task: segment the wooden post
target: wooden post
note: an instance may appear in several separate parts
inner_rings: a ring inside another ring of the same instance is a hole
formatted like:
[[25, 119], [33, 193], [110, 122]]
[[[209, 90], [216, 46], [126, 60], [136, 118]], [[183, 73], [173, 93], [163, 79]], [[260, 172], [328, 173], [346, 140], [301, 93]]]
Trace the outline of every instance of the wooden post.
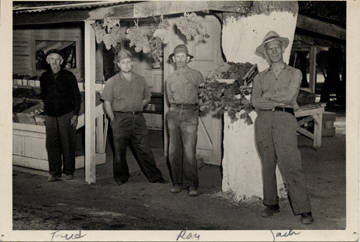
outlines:
[[309, 88], [312, 93], [315, 93], [316, 79], [317, 72], [316, 69], [316, 62], [317, 48], [316, 46], [312, 46], [310, 50], [310, 79]]
[[95, 90], [96, 68], [96, 60], [95, 55], [96, 51], [95, 47], [95, 34], [93, 29], [91, 25], [94, 21], [84, 21], [85, 33], [84, 43], [85, 57], [85, 181], [90, 184], [96, 182], [96, 173], [95, 150]]
[[105, 150], [103, 149], [104, 147], [104, 115], [102, 115], [96, 118], [96, 152], [99, 153], [104, 153]]

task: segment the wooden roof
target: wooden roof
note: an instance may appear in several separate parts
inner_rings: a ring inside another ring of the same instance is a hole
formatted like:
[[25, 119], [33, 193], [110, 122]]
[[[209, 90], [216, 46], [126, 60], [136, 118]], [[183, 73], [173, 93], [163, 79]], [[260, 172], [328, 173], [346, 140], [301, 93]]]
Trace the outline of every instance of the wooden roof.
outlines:
[[[15, 26], [20, 25], [26, 25], [47, 24], [73, 22], [78, 22], [88, 20], [96, 20], [103, 19], [105, 16], [123, 19], [132, 19], [149, 18], [154, 16], [179, 14], [186, 12], [207, 12], [211, 11], [218, 12], [228, 12], [236, 14], [245, 14], [249, 7], [250, 2], [252, 9], [256, 8], [261, 10], [261, 4], [269, 4], [264, 9], [271, 7], [275, 8], [279, 6], [279, 2], [222, 1], [144, 1], [119, 1], [115, 2], [107, 2], [85, 3], [67, 4], [52, 6], [37, 6], [17, 8], [13, 12], [14, 16], [13, 23]], [[345, 28], [338, 25], [299, 14], [298, 19], [297, 27], [307, 31], [342, 40], [346, 40], [346, 32]], [[288, 2], [288, 7], [285, 3], [285, 8], [292, 9], [295, 2]]]

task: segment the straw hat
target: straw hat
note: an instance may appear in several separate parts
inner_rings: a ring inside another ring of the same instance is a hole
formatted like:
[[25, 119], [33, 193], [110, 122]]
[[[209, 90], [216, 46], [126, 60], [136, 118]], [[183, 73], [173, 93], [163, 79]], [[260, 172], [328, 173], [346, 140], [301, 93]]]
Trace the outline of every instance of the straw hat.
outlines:
[[265, 58], [265, 44], [275, 40], [279, 40], [284, 48], [286, 48], [287, 47], [289, 43], [289, 39], [285, 37], [280, 37], [279, 34], [274, 31], [269, 31], [265, 36], [263, 41], [261, 45], [257, 47], [255, 53], [260, 56], [264, 58]]
[[118, 63], [119, 62], [123, 59], [128, 59], [126, 58], [132, 59], [133, 57], [130, 51], [123, 49], [119, 51], [116, 55], [114, 59], [114, 63]]

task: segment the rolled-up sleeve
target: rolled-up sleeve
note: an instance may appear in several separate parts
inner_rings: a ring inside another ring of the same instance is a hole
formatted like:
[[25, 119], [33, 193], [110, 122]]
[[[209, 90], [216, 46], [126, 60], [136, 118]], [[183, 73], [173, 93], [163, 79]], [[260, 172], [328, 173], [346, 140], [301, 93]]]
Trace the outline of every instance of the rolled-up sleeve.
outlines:
[[106, 82], [106, 83], [103, 91], [101, 97], [104, 101], [110, 101], [110, 103], [113, 99], [113, 81], [111, 79]]

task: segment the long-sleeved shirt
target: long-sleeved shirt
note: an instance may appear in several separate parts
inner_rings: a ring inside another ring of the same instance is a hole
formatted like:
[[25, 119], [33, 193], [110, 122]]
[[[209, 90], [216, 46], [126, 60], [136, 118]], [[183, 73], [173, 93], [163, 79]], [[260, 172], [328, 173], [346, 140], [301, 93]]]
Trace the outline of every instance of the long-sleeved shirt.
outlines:
[[190, 68], [187, 65], [184, 69], [180, 70], [175, 70], [168, 78], [166, 82], [166, 92], [168, 100], [170, 104], [198, 104], [198, 88], [200, 84], [204, 81], [204, 79], [200, 71], [195, 70]]
[[135, 73], [132, 73], [130, 81], [126, 80], [124, 76], [119, 72], [107, 80], [102, 95], [102, 99], [111, 103], [112, 111], [129, 112], [142, 111], [144, 102], [149, 102], [151, 98], [150, 90], [146, 83], [145, 78]]
[[65, 70], [61, 70], [55, 74], [50, 70], [45, 72], [41, 75], [40, 80], [41, 97], [44, 103], [44, 111], [46, 115], [53, 116], [57, 117], [70, 112], [73, 111], [75, 115], [79, 114], [81, 102], [81, 95], [78, 87], [78, 83], [75, 77], [72, 72]]
[[277, 106], [293, 107], [291, 108], [298, 109], [298, 105], [296, 101], [299, 91], [302, 78], [302, 74], [300, 70], [287, 65], [284, 66], [284, 67], [276, 77], [274, 73], [270, 67], [264, 71], [260, 73], [254, 78], [252, 94], [251, 98], [251, 102], [254, 107], [259, 110], [270, 110]]

